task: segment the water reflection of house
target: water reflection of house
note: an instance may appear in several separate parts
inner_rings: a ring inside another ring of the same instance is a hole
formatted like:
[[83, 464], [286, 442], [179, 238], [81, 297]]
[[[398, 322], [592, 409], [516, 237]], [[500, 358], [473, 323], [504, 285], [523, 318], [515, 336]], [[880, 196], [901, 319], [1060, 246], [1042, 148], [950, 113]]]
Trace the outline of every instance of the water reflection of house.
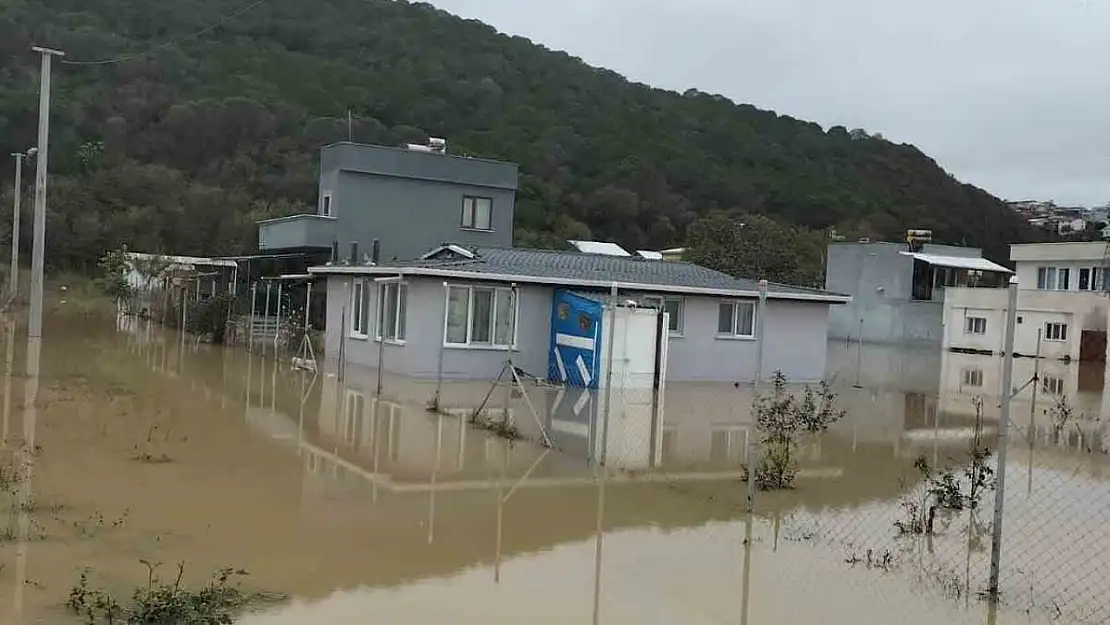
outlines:
[[[1011, 399], [1011, 418], [1016, 429], [1015, 440], [1026, 442], [1031, 438], [1039, 445], [1061, 447], [1083, 452], [1107, 450], [1106, 420], [1101, 418], [1110, 392], [1101, 363], [1072, 363], [1014, 358], [1014, 387], [1020, 389]], [[990, 421], [997, 422], [1003, 360], [996, 356], [956, 353], [945, 353], [942, 360], [941, 384], [939, 394], [941, 409], [947, 413], [971, 418], [976, 414], [976, 400], [982, 400], [983, 416]], [[1039, 380], [1035, 383], [1031, 382], [1035, 374]]]

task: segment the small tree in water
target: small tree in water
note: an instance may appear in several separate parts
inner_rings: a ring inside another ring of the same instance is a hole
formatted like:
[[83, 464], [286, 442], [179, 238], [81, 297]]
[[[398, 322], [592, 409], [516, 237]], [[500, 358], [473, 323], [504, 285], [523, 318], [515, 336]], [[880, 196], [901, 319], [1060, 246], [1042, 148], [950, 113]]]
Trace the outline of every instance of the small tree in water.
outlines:
[[775, 371], [772, 380], [772, 391], [770, 395], [756, 395], [753, 410], [764, 451], [753, 475], [757, 485], [763, 490], [791, 489], [797, 473], [795, 450], [802, 435], [822, 432], [845, 416], [845, 411], [834, 408], [835, 395], [824, 380], [820, 383], [816, 392], [810, 387], [806, 386], [800, 399], [787, 390], [788, 381], [781, 371]]

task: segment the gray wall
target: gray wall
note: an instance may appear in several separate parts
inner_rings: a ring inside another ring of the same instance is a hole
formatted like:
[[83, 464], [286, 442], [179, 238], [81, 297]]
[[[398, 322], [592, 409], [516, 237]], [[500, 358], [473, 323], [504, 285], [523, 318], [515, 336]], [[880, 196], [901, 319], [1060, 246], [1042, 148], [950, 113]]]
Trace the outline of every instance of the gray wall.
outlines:
[[[831, 307], [829, 318], [829, 337], [883, 343], [941, 343], [942, 337], [943, 302], [911, 301], [913, 259], [900, 253], [908, 250], [906, 243], [835, 243], [828, 247], [826, 286], [827, 290], [851, 295], [853, 299], [849, 305]], [[980, 249], [930, 244], [923, 247], [922, 252], [953, 256], [981, 256]]]
[[[675, 382], [705, 381], [748, 382], [755, 374], [756, 344], [754, 340], [716, 338], [718, 299], [688, 296], [685, 300], [684, 336], [670, 338], [668, 380]], [[764, 375], [780, 369], [791, 381], [812, 382], [823, 378], [826, 364], [829, 305], [820, 303], [772, 300], [768, 303]], [[407, 332], [406, 346], [385, 345], [383, 349], [384, 372], [403, 376], [435, 378], [443, 337], [444, 289], [441, 281], [409, 278]], [[551, 287], [525, 285], [520, 288], [518, 351], [513, 353], [514, 364], [535, 375], [547, 377], [552, 293]], [[503, 350], [443, 348], [445, 379], [492, 379], [499, 373], [506, 356]], [[338, 354], [341, 311], [349, 300], [349, 277], [333, 277], [328, 280], [326, 355], [330, 360]], [[347, 362], [377, 368], [379, 344], [373, 340], [348, 339], [346, 343]], [[376, 308], [376, 289], [372, 289], [371, 311]]]
[[[319, 193], [321, 206], [325, 195], [331, 195], [331, 213], [336, 219], [335, 233], [343, 255], [349, 254], [350, 242], [357, 241], [363, 253], [369, 254], [373, 238], [379, 238], [382, 258], [413, 259], [444, 242], [503, 247], [512, 246], [515, 191], [517, 184], [517, 168], [514, 164], [376, 146], [341, 143], [324, 148], [321, 153]], [[463, 230], [461, 226], [462, 199], [466, 195], [492, 198], [492, 232]]]

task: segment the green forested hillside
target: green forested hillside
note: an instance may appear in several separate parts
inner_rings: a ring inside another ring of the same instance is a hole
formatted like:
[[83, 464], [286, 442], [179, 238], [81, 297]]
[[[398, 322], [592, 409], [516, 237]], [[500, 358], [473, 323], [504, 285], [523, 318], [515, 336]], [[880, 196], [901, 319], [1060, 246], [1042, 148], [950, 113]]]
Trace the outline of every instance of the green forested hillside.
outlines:
[[[517, 37], [502, 36], [483, 23], [456, 18], [426, 5], [379, 0], [0, 0], [0, 154], [32, 146], [36, 135], [37, 58], [29, 49], [32, 43], [65, 49], [68, 61], [97, 61], [159, 49], [118, 63], [56, 65], [51, 171], [50, 241], [53, 264], [89, 268], [103, 250], [127, 242], [132, 248], [202, 254], [232, 253], [254, 248], [254, 219], [298, 212], [315, 203], [315, 157], [319, 146], [348, 137], [347, 110], [352, 111], [354, 140], [390, 144], [441, 136], [449, 139], [451, 151], [517, 161], [523, 172], [517, 212], [518, 243], [540, 245], [563, 237], [612, 239], [632, 248], [681, 245], [691, 224], [710, 213], [761, 214], [811, 228], [834, 227], [853, 236], [898, 236], [908, 227], [931, 227], [939, 240], [984, 245], [994, 252], [1033, 233], [994, 196], [952, 178], [919, 150], [837, 126], [830, 129], [696, 91], [679, 94], [647, 87]], [[10, 180], [10, 167], [4, 166], [0, 178]]]

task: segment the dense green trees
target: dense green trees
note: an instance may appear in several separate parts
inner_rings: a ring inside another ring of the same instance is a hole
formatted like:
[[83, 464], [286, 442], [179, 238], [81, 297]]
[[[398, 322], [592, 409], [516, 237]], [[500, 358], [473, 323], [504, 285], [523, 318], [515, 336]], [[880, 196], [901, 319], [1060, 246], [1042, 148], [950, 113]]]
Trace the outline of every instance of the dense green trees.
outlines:
[[104, 251], [126, 242], [133, 249], [210, 255], [248, 250], [255, 244], [254, 219], [301, 211], [315, 203], [315, 156], [320, 145], [343, 139], [391, 144], [443, 135], [453, 152], [513, 160], [522, 166], [516, 225], [520, 245], [549, 245], [568, 237], [610, 239], [635, 249], [682, 245], [692, 225], [709, 215], [764, 215], [816, 230], [831, 226], [848, 235], [898, 236], [908, 227], [932, 228], [939, 240], [982, 245], [997, 253], [1010, 241], [1031, 237], [1030, 229], [991, 195], [953, 179], [915, 148], [840, 127], [829, 129], [693, 90], [679, 94], [646, 87], [476, 22], [455, 18], [426, 5], [380, 0], [181, 0], [159, 3], [146, 0], [0, 0], [0, 155], [33, 145], [36, 130], [37, 60], [28, 48], [34, 43], [64, 48], [70, 61], [100, 60], [158, 49], [117, 63], [58, 65], [52, 138], [51, 263], [89, 268]]

